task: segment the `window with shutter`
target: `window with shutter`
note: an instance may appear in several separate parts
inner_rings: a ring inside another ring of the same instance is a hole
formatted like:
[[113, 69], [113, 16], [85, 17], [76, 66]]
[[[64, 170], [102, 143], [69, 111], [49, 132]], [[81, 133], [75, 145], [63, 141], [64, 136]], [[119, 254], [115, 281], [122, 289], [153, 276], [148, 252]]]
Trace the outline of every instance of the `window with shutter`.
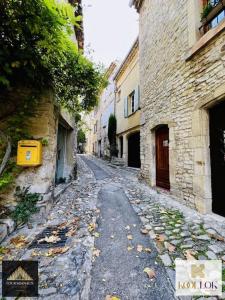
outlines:
[[126, 96], [124, 99], [124, 117], [127, 118], [128, 116], [128, 99]]

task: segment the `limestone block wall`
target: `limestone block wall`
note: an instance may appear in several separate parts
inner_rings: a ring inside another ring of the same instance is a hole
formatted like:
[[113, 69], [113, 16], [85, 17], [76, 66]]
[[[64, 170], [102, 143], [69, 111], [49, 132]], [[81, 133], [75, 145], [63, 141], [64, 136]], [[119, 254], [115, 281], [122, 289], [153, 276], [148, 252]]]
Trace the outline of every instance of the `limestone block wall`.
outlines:
[[[29, 133], [33, 138], [38, 140], [45, 139], [48, 141], [48, 145], [43, 147], [43, 162], [41, 166], [37, 167], [25, 167], [20, 175], [16, 179], [15, 186], [25, 187], [30, 186], [30, 192], [35, 192], [40, 193], [46, 196], [50, 194], [54, 186], [56, 159], [57, 132], [58, 120], [58, 111], [54, 104], [54, 99], [52, 94], [49, 90], [41, 96], [40, 104], [39, 102], [35, 116], [29, 119], [27, 123], [28, 125]], [[7, 193], [1, 194], [0, 199], [2, 205], [10, 206], [15, 203], [14, 194], [14, 190], [12, 190]], [[22, 93], [21, 96], [25, 96], [25, 94]]]
[[161, 124], [167, 124], [169, 128], [170, 174], [171, 194], [177, 197], [181, 202], [202, 212], [210, 212], [212, 206], [209, 145], [209, 127], [208, 108], [225, 97], [225, 46], [225, 33], [222, 29], [217, 36], [212, 39], [190, 58], [186, 59], [190, 49], [190, 22], [190, 1], [184, 0], [175, 1], [171, 0], [163, 1], [161, 6], [158, 1], [145, 0], [140, 10], [140, 33], [139, 42], [140, 52], [139, 56], [140, 64], [140, 85], [142, 116], [141, 143], [141, 175], [149, 182], [151, 186], [155, 186], [155, 136], [154, 129]]
[[57, 116], [57, 111], [54, 105], [53, 96], [51, 92], [47, 92], [42, 98], [40, 103], [35, 117], [30, 120], [30, 126], [29, 130], [34, 139], [40, 139], [44, 138], [48, 141], [48, 145], [43, 147], [43, 164], [39, 167], [29, 168], [25, 168], [21, 174], [16, 181], [16, 185], [23, 186], [30, 186], [30, 191], [45, 194], [49, 193], [51, 189], [54, 185], [55, 174], [56, 156], [57, 132], [58, 119]]

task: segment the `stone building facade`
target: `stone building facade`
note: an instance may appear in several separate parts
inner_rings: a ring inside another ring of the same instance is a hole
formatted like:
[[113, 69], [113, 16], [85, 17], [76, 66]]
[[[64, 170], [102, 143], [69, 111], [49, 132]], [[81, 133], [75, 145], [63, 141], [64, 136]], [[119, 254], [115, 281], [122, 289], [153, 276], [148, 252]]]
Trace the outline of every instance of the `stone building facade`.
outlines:
[[[105, 76], [108, 81], [108, 85], [102, 92], [99, 98], [98, 106], [96, 106], [94, 110], [91, 114], [91, 117], [93, 121], [92, 128], [92, 132], [90, 132], [87, 139], [92, 141], [92, 145], [93, 153], [99, 157], [109, 158], [110, 154], [109, 152], [108, 129], [108, 122], [110, 114], [115, 114], [115, 88], [114, 77], [117, 71], [118, 67], [118, 61], [113, 61], [105, 73]], [[88, 144], [86, 148], [91, 148]]]
[[117, 119], [117, 142], [119, 153], [119, 158], [122, 159], [125, 165], [132, 167], [140, 168], [140, 108], [139, 85], [139, 48], [138, 39], [136, 39], [130, 50], [128, 54], [120, 66], [114, 78], [115, 81], [116, 91], [115, 114]]
[[170, 193], [183, 203], [203, 213], [214, 213], [225, 216], [224, 196], [225, 192], [224, 184], [225, 174], [224, 168], [225, 138], [224, 110], [225, 100], [225, 36], [224, 1], [215, 1], [213, 9], [206, 18], [200, 19], [206, 1], [198, 0], [169, 0], [165, 1], [139, 0], [133, 0], [131, 4], [135, 5], [140, 14], [140, 31], [139, 35], [140, 51], [140, 86], [142, 117], [141, 138], [141, 176], [147, 180], [152, 187], [161, 186], [163, 181]]

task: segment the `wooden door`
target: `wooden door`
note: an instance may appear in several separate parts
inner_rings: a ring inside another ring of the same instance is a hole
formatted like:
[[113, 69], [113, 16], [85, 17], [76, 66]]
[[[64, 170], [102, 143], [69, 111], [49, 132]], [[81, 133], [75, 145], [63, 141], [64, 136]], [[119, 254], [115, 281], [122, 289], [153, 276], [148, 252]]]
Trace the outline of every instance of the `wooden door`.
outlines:
[[170, 189], [169, 172], [169, 128], [166, 126], [162, 126], [156, 130], [156, 184], [159, 188], [160, 187], [167, 189]]
[[211, 164], [211, 169], [212, 191], [212, 209], [214, 213], [221, 215], [225, 217], [225, 101], [220, 104], [214, 107], [210, 111], [210, 142]]

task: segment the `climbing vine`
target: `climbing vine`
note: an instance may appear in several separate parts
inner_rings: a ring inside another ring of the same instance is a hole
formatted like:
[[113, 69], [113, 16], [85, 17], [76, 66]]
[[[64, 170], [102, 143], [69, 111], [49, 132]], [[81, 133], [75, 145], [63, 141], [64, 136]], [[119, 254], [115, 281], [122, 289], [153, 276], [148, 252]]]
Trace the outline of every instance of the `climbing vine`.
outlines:
[[[53, 91], [56, 102], [74, 114], [76, 120], [80, 120], [79, 113], [84, 110], [89, 111], [96, 105], [99, 92], [105, 83], [101, 70], [90, 61], [84, 57], [72, 40], [74, 36], [73, 27], [78, 27], [81, 20], [81, 17], [74, 13], [74, 8], [70, 4], [54, 0], [0, 0], [0, 16], [1, 20], [0, 29], [0, 107], [6, 107], [9, 103], [9, 94], [17, 93], [17, 89], [24, 89], [32, 91], [27, 97], [23, 97], [16, 103], [15, 108], [7, 119], [7, 125], [4, 129], [5, 137], [10, 140], [12, 151], [11, 158], [15, 152], [18, 139], [30, 138], [26, 120], [35, 113], [35, 109], [43, 91], [49, 89]], [[0, 178], [0, 189], [10, 183], [15, 174], [13, 173], [18, 171], [12, 158], [8, 163]], [[6, 116], [0, 112], [0, 123]], [[4, 152], [5, 144], [0, 151]], [[3, 158], [0, 154], [0, 165]]]

